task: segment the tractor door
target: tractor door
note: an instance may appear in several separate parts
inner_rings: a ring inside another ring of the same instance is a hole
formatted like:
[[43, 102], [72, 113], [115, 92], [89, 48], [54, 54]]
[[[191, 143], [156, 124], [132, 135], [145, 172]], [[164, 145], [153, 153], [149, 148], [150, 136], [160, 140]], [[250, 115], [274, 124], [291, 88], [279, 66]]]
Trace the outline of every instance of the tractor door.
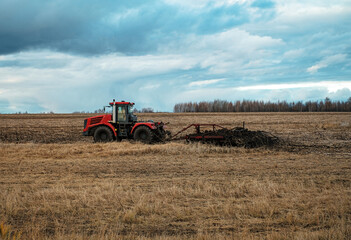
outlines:
[[117, 112], [117, 122], [120, 124], [126, 124], [128, 122], [127, 115], [127, 105], [120, 105], [119, 107], [118, 105]]
[[119, 137], [128, 137], [129, 128], [128, 127], [127, 109], [127, 105], [119, 105], [117, 108], [117, 117], [118, 131], [117, 133]]

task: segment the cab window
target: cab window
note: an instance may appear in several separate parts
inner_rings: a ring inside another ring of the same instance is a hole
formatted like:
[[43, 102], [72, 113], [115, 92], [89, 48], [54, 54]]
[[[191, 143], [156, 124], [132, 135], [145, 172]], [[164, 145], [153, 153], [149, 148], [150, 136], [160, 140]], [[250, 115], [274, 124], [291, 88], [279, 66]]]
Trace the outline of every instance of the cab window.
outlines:
[[119, 106], [118, 109], [118, 120], [119, 122], [123, 122], [126, 121], [126, 111], [125, 106]]

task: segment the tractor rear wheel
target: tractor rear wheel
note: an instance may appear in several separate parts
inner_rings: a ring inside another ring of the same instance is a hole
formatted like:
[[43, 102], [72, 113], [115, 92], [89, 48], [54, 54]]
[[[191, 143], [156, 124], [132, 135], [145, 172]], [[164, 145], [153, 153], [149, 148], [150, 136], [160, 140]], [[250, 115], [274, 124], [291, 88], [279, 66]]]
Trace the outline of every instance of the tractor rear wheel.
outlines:
[[153, 138], [153, 134], [150, 128], [149, 128], [145, 126], [141, 126], [137, 128], [134, 133], [134, 137], [133, 135], [135, 141], [138, 141], [149, 144], [152, 143]]
[[101, 126], [97, 128], [94, 133], [94, 141], [97, 142], [109, 142], [113, 140], [113, 134], [109, 128], [105, 126]]

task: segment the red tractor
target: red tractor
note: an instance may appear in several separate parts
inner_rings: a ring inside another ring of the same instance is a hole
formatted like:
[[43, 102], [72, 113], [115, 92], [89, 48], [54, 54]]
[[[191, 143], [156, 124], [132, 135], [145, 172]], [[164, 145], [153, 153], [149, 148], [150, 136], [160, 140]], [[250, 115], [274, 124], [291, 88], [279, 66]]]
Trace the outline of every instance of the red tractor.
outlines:
[[113, 102], [110, 102], [108, 107], [112, 107], [112, 114], [107, 114], [88, 118], [84, 120], [84, 125], [83, 136], [93, 136], [95, 142], [107, 142], [115, 140], [120, 141], [123, 139], [132, 139], [146, 143], [150, 143], [162, 141], [166, 138], [166, 132], [164, 129], [164, 124], [161, 122], [154, 122], [150, 120], [146, 122], [141, 121], [137, 121], [137, 117], [133, 113], [133, 109], [134, 103], [122, 101], [117, 103], [113, 98]]

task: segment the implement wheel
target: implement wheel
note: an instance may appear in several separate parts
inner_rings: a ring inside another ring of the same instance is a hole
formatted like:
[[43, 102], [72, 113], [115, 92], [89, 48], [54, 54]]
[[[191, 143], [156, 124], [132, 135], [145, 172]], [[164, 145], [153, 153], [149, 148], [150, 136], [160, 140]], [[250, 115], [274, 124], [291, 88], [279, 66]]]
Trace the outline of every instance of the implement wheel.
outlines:
[[149, 128], [145, 126], [139, 126], [135, 131], [133, 136], [135, 141], [138, 141], [149, 144], [152, 143], [153, 138], [153, 134], [150, 128]]
[[105, 126], [101, 126], [97, 128], [94, 133], [94, 141], [97, 142], [109, 142], [113, 140], [113, 134], [109, 128]]

